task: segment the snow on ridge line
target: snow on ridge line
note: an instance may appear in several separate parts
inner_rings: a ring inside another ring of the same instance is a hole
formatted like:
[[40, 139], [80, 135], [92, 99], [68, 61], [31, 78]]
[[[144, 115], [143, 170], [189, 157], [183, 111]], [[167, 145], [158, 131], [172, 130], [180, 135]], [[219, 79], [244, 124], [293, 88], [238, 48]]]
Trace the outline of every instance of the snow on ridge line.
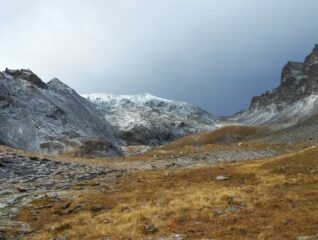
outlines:
[[264, 108], [258, 108], [251, 110], [249, 110], [233, 118], [234, 120], [245, 123], [251, 125], [255, 125], [270, 124], [279, 121], [291, 119], [292, 118], [297, 120], [294, 121], [297, 121], [303, 117], [307, 117], [311, 115], [316, 113], [318, 110], [317, 106], [318, 106], [318, 94], [313, 94], [288, 105], [284, 106], [283, 110], [277, 110], [277, 104], [273, 103], [269, 105]]
[[154, 100], [172, 103], [173, 102], [178, 102], [158, 97], [148, 93], [145, 93], [133, 95], [121, 95], [105, 93], [94, 93], [92, 94], [81, 94], [81, 96], [95, 102], [107, 102], [116, 101], [127, 100], [131, 101], [135, 103], [145, 103]]

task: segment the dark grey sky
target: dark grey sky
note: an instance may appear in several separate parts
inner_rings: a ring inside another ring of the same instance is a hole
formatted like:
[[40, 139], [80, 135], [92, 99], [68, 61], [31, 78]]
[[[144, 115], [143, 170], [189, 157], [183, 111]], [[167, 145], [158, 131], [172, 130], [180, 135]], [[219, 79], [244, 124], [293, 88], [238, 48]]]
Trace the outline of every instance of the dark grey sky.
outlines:
[[46, 81], [56, 76], [81, 93], [105, 92], [123, 94], [132, 94], [147, 92], [166, 98], [188, 101], [218, 115], [229, 114], [248, 107], [251, 97], [270, 89], [278, 85], [281, 69], [288, 60], [302, 61], [318, 41], [317, 0], [296, 1], [292, 0], [136, 0], [26, 0], [0, 0], [0, 45], [0, 68], [29, 68]]

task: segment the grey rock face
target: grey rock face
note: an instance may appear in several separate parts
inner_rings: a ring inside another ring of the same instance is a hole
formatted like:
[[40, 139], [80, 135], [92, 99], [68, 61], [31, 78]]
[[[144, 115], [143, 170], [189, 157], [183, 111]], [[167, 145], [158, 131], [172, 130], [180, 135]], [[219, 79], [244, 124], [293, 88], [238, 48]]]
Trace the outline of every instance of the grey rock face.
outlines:
[[40, 88], [47, 89], [47, 85], [36, 75], [32, 72], [33, 71], [23, 69], [19, 70], [13, 70], [6, 68], [5, 73], [10, 75], [16, 78], [24, 79], [24, 80], [28, 81], [36, 86]]
[[102, 94], [88, 94], [82, 95], [93, 103], [97, 104], [99, 109], [104, 115], [106, 120], [113, 126], [118, 129], [118, 137], [124, 140], [129, 145], [158, 145], [172, 140], [178, 137], [204, 130], [211, 130], [215, 129], [218, 122], [217, 118], [202, 109], [196, 107], [184, 102], [175, 101], [159, 98], [149, 94], [131, 95], [117, 95], [100, 93]]
[[133, 145], [140, 145], [155, 146], [172, 140], [181, 136], [203, 130], [211, 130], [215, 128], [217, 119], [205, 111], [184, 102], [179, 102], [158, 98], [148, 94], [132, 96], [121, 96], [107, 95], [108, 99], [103, 94], [101, 98], [94, 95], [88, 95], [86, 99], [80, 96], [72, 89], [56, 78], [46, 84], [30, 70], [13, 70], [7, 69], [0, 74], [0, 143], [25, 150], [53, 154], [78, 149], [80, 155], [114, 156], [122, 154], [122, 146]]
[[282, 71], [281, 78], [281, 82], [279, 87], [258, 97], [254, 97], [251, 104], [250, 109], [254, 109], [260, 106], [265, 106], [269, 105], [273, 103], [280, 105], [284, 103], [290, 104], [298, 100], [300, 100], [313, 94], [317, 94], [318, 92], [318, 45], [316, 45], [311, 54], [306, 57], [304, 63], [292, 62], [288, 62], [284, 67]]
[[101, 157], [105, 155], [105, 152], [107, 152], [111, 154], [111, 155], [115, 155], [119, 153], [122, 150], [117, 146], [113, 144], [113, 143], [106, 140], [87, 140], [80, 146], [78, 151], [77, 151], [76, 155], [81, 157], [86, 156], [96, 156]]
[[253, 125], [274, 124], [291, 125], [305, 119], [310, 116], [318, 113], [318, 45], [316, 45], [311, 54], [306, 57], [304, 63], [294, 62], [288, 62], [284, 67], [282, 71], [280, 85], [273, 90], [265, 93], [263, 95], [254, 97], [248, 110], [239, 113], [227, 119], [231, 122], [239, 122]]
[[73, 90], [57, 79], [53, 79], [49, 83], [45, 83], [33, 73], [29, 70], [7, 70], [0, 73], [0, 141], [10, 146], [36, 152], [55, 153], [72, 149], [73, 147], [81, 144], [88, 139], [106, 139], [111, 142], [116, 143], [113, 128], [107, 123], [96, 109], [94, 105], [80, 96]]

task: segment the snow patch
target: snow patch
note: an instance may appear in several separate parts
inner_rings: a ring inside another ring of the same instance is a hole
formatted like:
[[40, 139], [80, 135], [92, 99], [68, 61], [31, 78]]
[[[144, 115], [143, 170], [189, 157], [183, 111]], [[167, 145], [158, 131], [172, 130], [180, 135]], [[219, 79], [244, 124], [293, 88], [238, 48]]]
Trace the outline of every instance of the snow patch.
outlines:
[[128, 100], [136, 104], [143, 104], [150, 101], [160, 101], [170, 103], [174, 101], [158, 97], [148, 93], [144, 93], [135, 95], [121, 95], [105, 93], [94, 93], [92, 94], [82, 94], [81, 96], [93, 102], [98, 103], [103, 102], [108, 103], [112, 103], [119, 102], [124, 100]]

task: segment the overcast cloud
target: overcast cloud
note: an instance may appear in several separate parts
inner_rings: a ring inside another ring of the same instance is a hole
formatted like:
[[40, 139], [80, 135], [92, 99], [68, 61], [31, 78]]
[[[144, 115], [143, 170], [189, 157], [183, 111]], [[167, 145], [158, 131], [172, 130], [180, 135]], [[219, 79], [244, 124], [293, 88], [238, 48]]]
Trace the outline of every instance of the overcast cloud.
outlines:
[[317, 0], [296, 1], [292, 0], [172, 0], [9, 0], [0, 0], [0, 68], [29, 68], [46, 81], [57, 77], [80, 93], [105, 92], [123, 94], [134, 94], [142, 92], [148, 92], [161, 97], [187, 101], [202, 107], [215, 114], [229, 114], [248, 107], [251, 97], [278, 85], [281, 69], [288, 60], [302, 61], [318, 41]]

